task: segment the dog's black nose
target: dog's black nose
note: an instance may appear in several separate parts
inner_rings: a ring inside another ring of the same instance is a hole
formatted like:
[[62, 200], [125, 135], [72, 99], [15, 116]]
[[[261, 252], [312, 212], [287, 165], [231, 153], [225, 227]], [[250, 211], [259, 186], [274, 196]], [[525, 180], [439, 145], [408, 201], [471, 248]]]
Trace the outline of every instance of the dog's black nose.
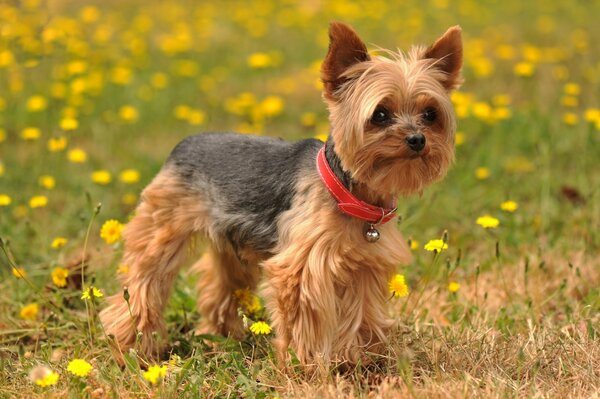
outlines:
[[426, 140], [425, 136], [421, 133], [416, 133], [406, 137], [406, 141], [408, 146], [414, 151], [418, 152], [422, 150], [425, 146], [426, 142]]

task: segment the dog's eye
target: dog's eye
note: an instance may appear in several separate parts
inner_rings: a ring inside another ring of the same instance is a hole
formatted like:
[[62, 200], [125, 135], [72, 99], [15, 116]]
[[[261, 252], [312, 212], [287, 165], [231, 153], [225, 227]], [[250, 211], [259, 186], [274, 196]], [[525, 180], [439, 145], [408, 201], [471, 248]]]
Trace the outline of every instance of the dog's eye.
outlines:
[[389, 110], [382, 106], [378, 106], [372, 115], [371, 119], [371, 123], [372, 123], [379, 126], [383, 126], [388, 125], [391, 121], [391, 114]]
[[423, 111], [422, 116], [423, 120], [428, 124], [434, 123], [437, 118], [437, 112], [435, 108], [431, 107], [428, 107]]

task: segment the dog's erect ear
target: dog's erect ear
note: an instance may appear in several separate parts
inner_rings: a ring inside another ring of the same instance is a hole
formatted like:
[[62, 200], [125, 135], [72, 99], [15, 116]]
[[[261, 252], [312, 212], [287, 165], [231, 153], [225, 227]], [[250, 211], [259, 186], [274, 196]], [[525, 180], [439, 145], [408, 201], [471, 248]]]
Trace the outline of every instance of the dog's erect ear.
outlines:
[[357, 63], [369, 60], [370, 58], [366, 47], [355, 31], [348, 25], [338, 22], [333, 22], [330, 24], [329, 35], [330, 41], [328, 53], [321, 67], [321, 77], [324, 84], [325, 95], [329, 98], [334, 98], [333, 92], [346, 80], [341, 76], [347, 68]]
[[462, 79], [460, 73], [462, 65], [463, 53], [462, 46], [461, 29], [458, 25], [450, 28], [425, 51], [423, 58], [428, 58], [436, 60], [436, 67], [446, 73], [445, 79], [442, 83], [447, 90], [455, 89], [462, 83]]

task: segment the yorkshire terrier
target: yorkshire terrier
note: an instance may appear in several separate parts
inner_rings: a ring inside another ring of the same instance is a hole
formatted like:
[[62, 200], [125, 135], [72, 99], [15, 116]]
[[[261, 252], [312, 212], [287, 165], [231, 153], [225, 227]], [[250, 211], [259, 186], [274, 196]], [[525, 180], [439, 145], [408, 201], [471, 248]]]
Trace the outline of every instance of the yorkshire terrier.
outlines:
[[208, 254], [195, 264], [201, 272], [198, 306], [202, 316], [201, 331], [239, 337], [244, 331], [234, 291], [243, 288], [255, 289], [264, 273], [263, 293], [275, 336], [274, 342], [280, 358], [285, 359], [290, 347], [304, 365], [319, 359], [354, 364], [370, 353], [383, 353], [391, 319], [386, 310], [388, 282], [398, 265], [411, 262], [410, 250], [394, 221], [397, 197], [418, 193], [445, 175], [454, 158], [455, 115], [448, 93], [461, 84], [462, 49], [461, 28], [452, 27], [429, 47], [413, 47], [408, 53], [385, 51], [389, 58], [372, 55], [352, 28], [339, 22], [330, 24], [330, 45], [320, 72], [332, 130], [325, 144], [315, 138], [292, 143], [278, 139], [227, 133], [207, 133], [186, 138], [175, 147], [159, 174], [144, 190], [134, 216], [124, 229], [125, 249], [123, 263], [130, 267], [121, 279], [130, 296], [128, 304], [121, 293], [109, 298], [110, 305], [101, 313], [102, 324], [123, 351], [135, 346], [146, 356], [156, 355], [166, 334], [162, 315], [179, 268], [186, 259], [191, 239], [200, 235], [209, 245]]

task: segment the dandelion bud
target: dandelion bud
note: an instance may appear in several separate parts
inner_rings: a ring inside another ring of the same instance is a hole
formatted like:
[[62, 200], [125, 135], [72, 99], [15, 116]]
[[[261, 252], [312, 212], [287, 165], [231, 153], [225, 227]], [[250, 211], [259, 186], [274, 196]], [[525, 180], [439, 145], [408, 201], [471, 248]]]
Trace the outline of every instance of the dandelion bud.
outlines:
[[449, 238], [448, 231], [446, 230], [444, 230], [442, 237], [442, 239], [443, 243], [447, 243]]
[[126, 302], [129, 303], [130, 295], [128, 289], [128, 287], [124, 287], [123, 292], [123, 297]]

